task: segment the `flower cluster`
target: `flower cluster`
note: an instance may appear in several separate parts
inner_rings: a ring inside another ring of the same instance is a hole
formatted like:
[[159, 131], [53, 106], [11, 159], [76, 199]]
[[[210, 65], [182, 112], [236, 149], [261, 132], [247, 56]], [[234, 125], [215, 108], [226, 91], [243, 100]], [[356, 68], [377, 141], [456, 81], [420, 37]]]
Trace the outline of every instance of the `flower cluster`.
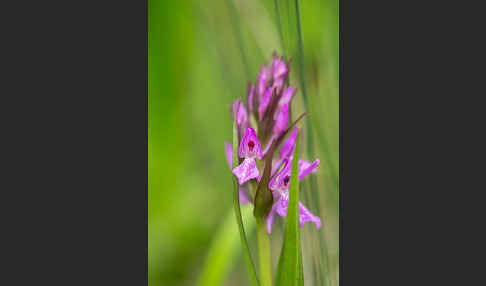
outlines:
[[[293, 174], [291, 168], [299, 128], [295, 127], [287, 138], [281, 145], [277, 156], [275, 150], [293, 125], [289, 126], [289, 106], [294, 95], [296, 89], [286, 84], [289, 71], [289, 64], [283, 59], [274, 54], [271, 62], [267, 67], [263, 64], [255, 85], [250, 84], [246, 104], [238, 98], [233, 105], [233, 118], [236, 122], [238, 137], [238, 166], [231, 171], [238, 178], [240, 203], [247, 203], [254, 202], [255, 194], [251, 192], [257, 184], [263, 183], [262, 178], [266, 162], [271, 162], [270, 179], [265, 189], [271, 190], [273, 203], [267, 217], [267, 230], [270, 234], [275, 214], [286, 218], [289, 199], [289, 185], [291, 175], [297, 175], [300, 181], [309, 174], [315, 172], [319, 164], [319, 158], [312, 162], [300, 158], [298, 164], [298, 174]], [[313, 214], [299, 201], [299, 211], [300, 227], [306, 222], [314, 222], [318, 229], [321, 225], [320, 218]], [[232, 168], [233, 149], [230, 143], [226, 142], [225, 147], [228, 164]]]

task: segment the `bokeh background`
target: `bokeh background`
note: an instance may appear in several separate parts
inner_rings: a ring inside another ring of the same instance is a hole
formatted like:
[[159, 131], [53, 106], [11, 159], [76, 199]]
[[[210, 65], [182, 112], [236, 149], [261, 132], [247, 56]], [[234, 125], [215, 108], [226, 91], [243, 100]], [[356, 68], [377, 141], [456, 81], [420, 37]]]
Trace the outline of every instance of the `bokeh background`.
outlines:
[[[148, 0], [148, 86], [149, 90], [148, 123], [148, 251], [149, 285], [249, 285], [237, 230], [232, 211], [232, 183], [224, 152], [224, 141], [231, 141], [231, 104], [237, 97], [246, 98], [248, 80], [254, 83], [262, 63], [268, 64], [273, 51], [292, 58], [290, 81], [298, 90], [292, 111], [294, 120], [301, 112], [308, 111], [308, 117], [300, 123], [304, 141], [301, 156], [308, 159], [314, 153], [322, 162], [312, 180], [303, 181], [301, 199], [323, 222], [323, 227], [318, 231], [309, 223], [302, 228], [305, 285], [339, 285], [339, 226], [338, 221], [339, 177], [339, 86], [338, 81], [339, 51], [338, 0], [300, 0], [300, 22], [304, 62], [300, 61], [296, 26], [295, 1], [265, 0], [160, 1]], [[276, 265], [282, 238], [280, 231], [284, 225], [280, 224], [272, 235], [272, 257]], [[246, 216], [251, 248], [256, 248], [252, 231], [251, 216]], [[307, 94], [307, 107], [303, 100], [302, 82]], [[303, 73], [298, 72], [301, 63], [304, 68]], [[280, 10], [275, 9], [276, 2]]]

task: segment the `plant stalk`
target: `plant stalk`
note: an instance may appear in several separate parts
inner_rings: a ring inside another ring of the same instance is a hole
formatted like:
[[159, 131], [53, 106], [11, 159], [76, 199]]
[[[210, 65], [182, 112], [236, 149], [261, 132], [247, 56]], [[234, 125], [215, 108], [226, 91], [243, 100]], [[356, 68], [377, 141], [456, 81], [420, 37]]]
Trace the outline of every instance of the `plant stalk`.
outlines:
[[272, 280], [270, 248], [270, 242], [268, 232], [267, 234], [265, 219], [262, 217], [256, 218], [257, 241], [258, 245], [259, 273], [260, 271], [260, 282], [261, 286], [272, 286]]

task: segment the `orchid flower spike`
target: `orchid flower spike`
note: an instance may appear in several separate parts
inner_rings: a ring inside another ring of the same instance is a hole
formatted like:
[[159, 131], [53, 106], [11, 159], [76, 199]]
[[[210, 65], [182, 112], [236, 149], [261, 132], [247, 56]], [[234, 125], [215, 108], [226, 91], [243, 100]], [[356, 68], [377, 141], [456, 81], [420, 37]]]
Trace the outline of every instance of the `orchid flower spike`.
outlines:
[[[240, 203], [251, 203], [250, 193], [253, 181], [258, 184], [257, 193], [253, 199], [257, 202], [254, 210], [266, 210], [257, 215], [266, 216], [268, 233], [271, 233], [272, 225], [276, 215], [286, 218], [289, 200], [290, 180], [291, 176], [297, 176], [299, 181], [315, 172], [320, 163], [319, 158], [312, 161], [298, 159], [298, 174], [292, 174], [291, 166], [294, 159], [294, 153], [298, 130], [297, 126], [292, 130], [285, 141], [281, 142], [289, 130], [289, 125], [291, 104], [297, 90], [288, 84], [289, 62], [274, 53], [270, 62], [267, 66], [263, 65], [254, 83], [248, 83], [247, 95], [245, 100], [236, 99], [233, 104], [232, 117], [237, 127], [238, 150], [233, 150], [233, 146], [229, 142], [225, 142], [225, 151], [228, 164], [231, 170], [233, 163], [238, 164], [232, 171], [238, 180]], [[302, 227], [306, 222], [313, 222], [317, 228], [321, 228], [321, 219], [312, 213], [299, 201], [299, 222]], [[260, 190], [271, 191], [273, 199], [260, 204], [257, 199]], [[238, 151], [238, 162], [233, 162], [233, 154]], [[266, 171], [267, 162], [271, 162], [271, 170]], [[260, 161], [256, 161], [265, 158], [265, 162]], [[267, 185], [264, 189], [262, 184]]]
[[239, 158], [244, 158], [244, 161], [240, 165], [233, 169], [233, 173], [238, 179], [239, 186], [247, 181], [259, 177], [259, 171], [256, 165], [256, 158], [261, 159], [261, 145], [259, 141], [253, 128], [247, 128], [243, 137], [240, 143], [238, 153]]

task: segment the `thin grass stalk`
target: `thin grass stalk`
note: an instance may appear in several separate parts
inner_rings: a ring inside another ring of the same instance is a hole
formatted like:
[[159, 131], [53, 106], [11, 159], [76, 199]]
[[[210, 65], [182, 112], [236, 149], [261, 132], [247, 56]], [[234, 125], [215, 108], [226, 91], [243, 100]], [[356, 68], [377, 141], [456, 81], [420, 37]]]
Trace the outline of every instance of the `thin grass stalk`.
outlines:
[[[203, 268], [198, 279], [197, 286], [208, 286], [221, 285], [227, 277], [241, 252], [239, 250], [239, 234], [238, 227], [235, 223], [234, 218], [234, 210], [232, 208], [218, 229], [211, 243], [207, 256], [204, 261]], [[249, 222], [246, 229], [248, 235], [251, 235], [255, 229], [255, 225], [254, 220], [251, 220], [253, 213], [250, 206], [244, 206], [242, 209], [242, 219]]]
[[[257, 276], [255, 268], [251, 255], [247, 238], [245, 231], [241, 213], [239, 197], [239, 186], [236, 177], [232, 175], [234, 189], [233, 196], [235, 216], [236, 218], [240, 234], [240, 237], [247, 266], [251, 285], [254, 286], [259, 286], [259, 282]], [[234, 169], [237, 166], [238, 162], [237, 148], [238, 144], [237, 120], [234, 120], [233, 127], [233, 158], [232, 160]]]
[[[227, 62], [227, 58], [221, 44], [215, 44], [214, 46], [217, 51], [215, 54], [215, 58], [216, 58], [221, 70], [227, 72], [221, 72], [217, 74], [221, 76], [221, 82], [224, 87], [225, 88], [231, 92], [224, 93], [221, 95], [232, 97], [233, 100], [241, 89], [237, 88], [239, 80], [235, 82], [234, 70], [234, 66]], [[215, 28], [213, 23], [209, 20], [210, 16], [205, 13], [205, 6], [203, 9], [203, 2], [195, 1], [194, 3], [196, 7], [195, 10], [195, 16], [201, 20], [200, 24], [206, 28], [204, 32], [200, 35], [202, 41], [211, 42], [218, 42], [219, 38], [215, 36], [218, 32]]]
[[[277, 268], [276, 285], [281, 286], [303, 286], [304, 279], [303, 274], [302, 254], [300, 241], [299, 212], [299, 185], [298, 176], [294, 175], [290, 177], [289, 201], [287, 211], [287, 216], [285, 224], [284, 239], [279, 259], [279, 263]], [[297, 135], [294, 152], [294, 158], [292, 162], [292, 174], [298, 174], [299, 144], [299, 135]]]
[[268, 232], [267, 234], [265, 219], [262, 217], [257, 217], [256, 220], [258, 251], [259, 266], [260, 282], [261, 286], [272, 286], [271, 258], [270, 247], [270, 242]]
[[245, 70], [246, 80], [250, 80], [250, 73], [249, 69], [248, 62], [243, 44], [243, 40], [241, 32], [241, 28], [239, 24], [238, 17], [236, 9], [232, 0], [228, 0], [228, 4], [230, 9], [231, 17], [233, 20], [233, 28], [234, 28], [238, 44], [241, 55], [242, 62]]
[[[305, 110], [307, 112], [309, 111], [309, 107], [304, 72], [305, 74], [305, 61], [303, 47], [302, 31], [301, 26], [300, 14], [299, 1], [295, 0], [295, 9], [297, 24], [298, 46], [299, 67], [300, 77], [299, 76], [302, 91]], [[310, 158], [314, 158], [315, 154], [313, 136], [311, 125], [311, 115], [307, 119], [307, 149]], [[320, 244], [321, 252], [324, 256], [326, 267], [326, 279], [327, 285], [330, 285], [329, 274], [329, 260], [327, 248], [324, 237], [323, 239], [320, 239]], [[311, 177], [310, 183], [311, 193], [317, 195], [317, 199], [319, 196], [317, 189], [317, 183], [314, 177]], [[319, 213], [321, 213], [317, 203], [316, 205]]]
[[[340, 191], [339, 190], [339, 183], [337, 173], [334, 165], [331, 160], [331, 156], [322, 156], [325, 158], [323, 158], [327, 165], [329, 169], [329, 176], [336, 192]], [[323, 150], [327, 150], [328, 143], [326, 137], [322, 128], [316, 127], [315, 126], [317, 136], [317, 140], [318, 140], [320, 144], [324, 146]]]
[[279, 31], [279, 36], [282, 48], [282, 53], [284, 57], [284, 58], [288, 59], [288, 54], [287, 56], [286, 51], [284, 43], [283, 34], [282, 30], [280, 14], [278, 4], [278, 0], [274, 0], [274, 4], [276, 13], [275, 13], [277, 25], [278, 33]]

